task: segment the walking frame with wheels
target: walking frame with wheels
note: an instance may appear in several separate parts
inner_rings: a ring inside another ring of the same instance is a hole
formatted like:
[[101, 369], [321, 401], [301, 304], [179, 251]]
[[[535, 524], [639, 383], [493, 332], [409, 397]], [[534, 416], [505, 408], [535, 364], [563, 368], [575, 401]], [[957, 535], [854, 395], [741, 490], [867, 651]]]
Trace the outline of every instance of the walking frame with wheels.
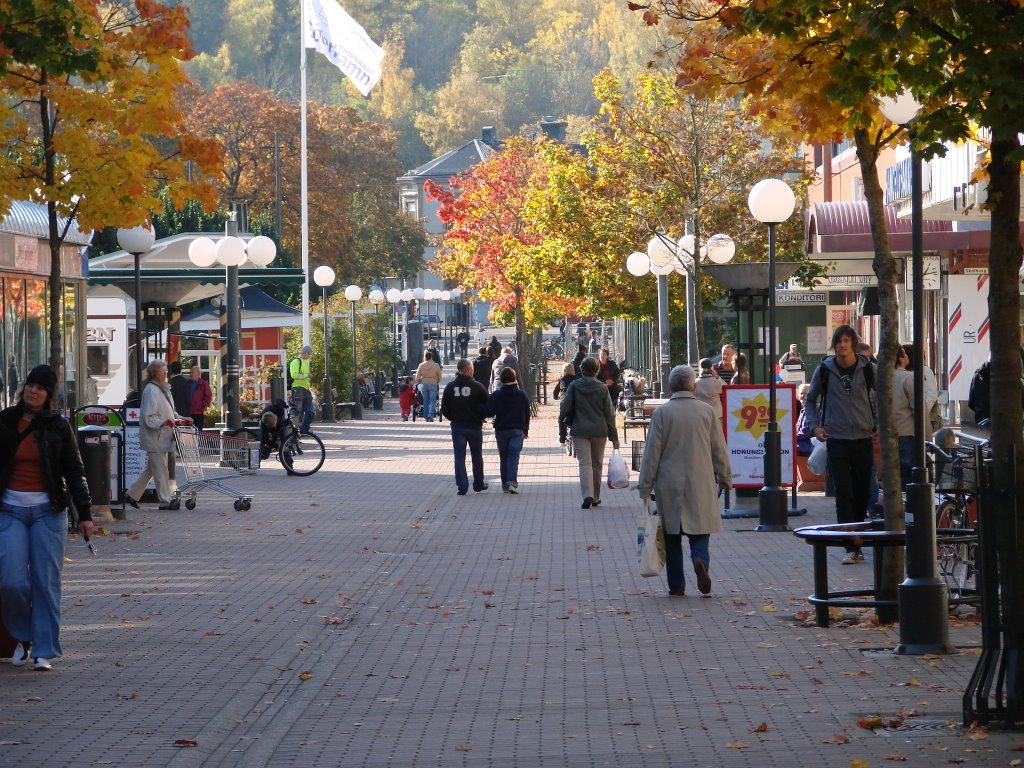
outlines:
[[202, 489], [212, 490], [222, 495], [234, 498], [235, 511], [250, 510], [252, 495], [235, 490], [222, 481], [227, 478], [255, 473], [260, 464], [259, 442], [241, 435], [230, 436], [212, 432], [197, 431], [191, 427], [177, 426], [173, 428], [179, 462], [178, 485], [171, 508], [179, 507], [181, 498], [185, 497], [185, 507], [190, 510], [196, 508], [198, 492]]

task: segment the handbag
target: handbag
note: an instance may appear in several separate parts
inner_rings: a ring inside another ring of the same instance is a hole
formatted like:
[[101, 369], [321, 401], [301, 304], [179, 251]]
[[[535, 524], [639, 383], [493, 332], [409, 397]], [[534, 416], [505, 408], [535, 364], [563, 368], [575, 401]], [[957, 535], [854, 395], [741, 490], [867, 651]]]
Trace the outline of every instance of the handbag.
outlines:
[[807, 459], [806, 465], [809, 471], [816, 475], [823, 475], [827, 468], [827, 460], [828, 462], [826, 443], [813, 436], [811, 442], [813, 446], [811, 454]]
[[649, 503], [645, 503], [645, 509], [638, 520], [637, 533], [637, 551], [640, 568], [640, 575], [646, 578], [660, 575], [665, 566], [666, 558], [665, 554], [664, 533], [660, 514], [650, 511]]
[[929, 414], [931, 428], [933, 433], [937, 431], [943, 427], [945, 423], [942, 417], [938, 401], [935, 401], [931, 407]]
[[607, 477], [607, 486], [611, 489], [619, 489], [628, 488], [629, 484], [629, 471], [625, 460], [621, 453], [617, 449], [613, 449], [609, 459]]

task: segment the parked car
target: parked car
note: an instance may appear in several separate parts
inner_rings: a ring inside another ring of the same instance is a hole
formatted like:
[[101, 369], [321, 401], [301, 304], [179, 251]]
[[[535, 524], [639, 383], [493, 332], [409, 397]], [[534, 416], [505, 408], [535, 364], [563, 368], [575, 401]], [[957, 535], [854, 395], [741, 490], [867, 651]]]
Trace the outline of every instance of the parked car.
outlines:
[[424, 338], [428, 339], [433, 338], [435, 339], [440, 338], [443, 322], [439, 316], [435, 314], [431, 314], [421, 316], [423, 326]]

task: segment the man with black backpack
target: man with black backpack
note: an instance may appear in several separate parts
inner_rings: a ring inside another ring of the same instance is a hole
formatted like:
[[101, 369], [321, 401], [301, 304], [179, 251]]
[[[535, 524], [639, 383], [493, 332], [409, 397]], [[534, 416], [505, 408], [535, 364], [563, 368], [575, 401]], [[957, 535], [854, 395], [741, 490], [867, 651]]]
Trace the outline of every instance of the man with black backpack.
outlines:
[[[873, 466], [873, 439], [876, 429], [874, 381], [877, 367], [867, 357], [856, 352], [859, 337], [850, 325], [840, 325], [834, 332], [831, 345], [835, 354], [825, 358], [814, 372], [805, 402], [806, 422], [814, 436], [826, 443], [828, 470], [834, 483], [837, 521], [842, 524], [862, 521], [868, 506]], [[859, 547], [849, 546], [842, 564], [854, 564], [865, 560]]]

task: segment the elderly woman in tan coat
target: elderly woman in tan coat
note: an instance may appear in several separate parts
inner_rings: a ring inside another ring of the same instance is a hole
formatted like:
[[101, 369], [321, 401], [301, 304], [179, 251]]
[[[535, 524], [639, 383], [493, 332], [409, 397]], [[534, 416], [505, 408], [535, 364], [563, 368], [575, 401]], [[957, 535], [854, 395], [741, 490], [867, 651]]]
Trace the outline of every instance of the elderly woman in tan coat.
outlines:
[[642, 499], [648, 500], [654, 490], [665, 533], [667, 580], [670, 594], [680, 596], [686, 593], [682, 562], [682, 535], [689, 537], [691, 559], [701, 595], [711, 592], [709, 544], [710, 534], [722, 531], [716, 487], [730, 488], [732, 472], [720, 421], [711, 406], [694, 398], [696, 372], [689, 366], [675, 366], [669, 376], [670, 399], [654, 411], [647, 437], [637, 489]]

